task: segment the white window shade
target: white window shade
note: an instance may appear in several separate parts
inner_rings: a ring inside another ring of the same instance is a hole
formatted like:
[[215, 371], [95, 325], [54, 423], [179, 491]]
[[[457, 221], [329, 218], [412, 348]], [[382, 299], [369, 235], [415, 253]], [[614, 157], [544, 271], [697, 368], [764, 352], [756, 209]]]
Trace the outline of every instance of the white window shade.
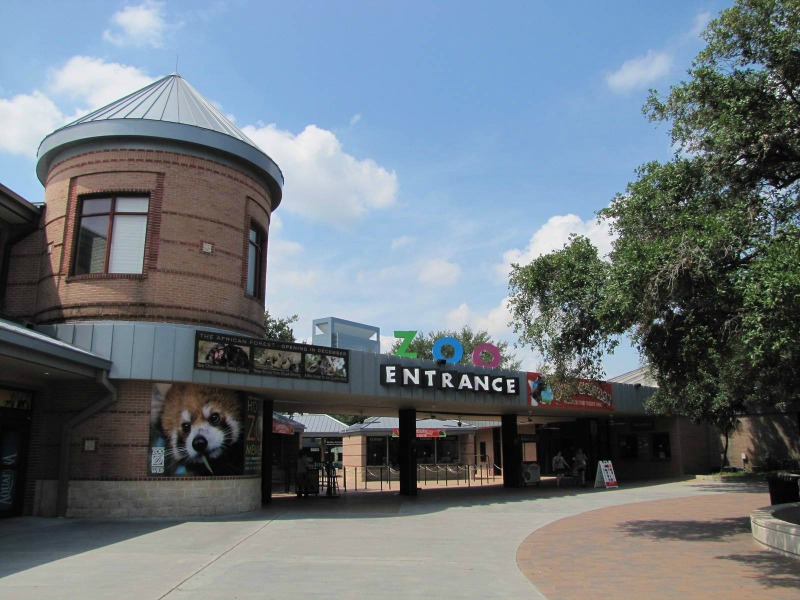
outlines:
[[108, 271], [110, 273], [142, 273], [147, 223], [147, 217], [143, 215], [116, 215], [114, 219]]

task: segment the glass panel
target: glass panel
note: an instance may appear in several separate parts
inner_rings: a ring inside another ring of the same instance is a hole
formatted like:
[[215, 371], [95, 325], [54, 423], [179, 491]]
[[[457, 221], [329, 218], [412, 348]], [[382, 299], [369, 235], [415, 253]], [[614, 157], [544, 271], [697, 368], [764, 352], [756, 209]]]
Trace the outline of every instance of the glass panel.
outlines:
[[75, 274], [100, 273], [104, 271], [107, 242], [107, 233], [109, 220], [109, 216], [96, 216], [81, 218], [81, 227], [79, 235], [75, 268]]
[[111, 250], [109, 260], [109, 273], [142, 273], [147, 221], [146, 216], [118, 215], [114, 219]]
[[459, 462], [459, 441], [457, 437], [448, 437], [437, 440], [437, 461], [440, 463], [455, 463]]
[[118, 197], [116, 203], [115, 212], [124, 213], [134, 212], [139, 213], [145, 213], [148, 211], [149, 203], [149, 198], [145, 197]]
[[250, 231], [250, 238], [249, 236], [250, 241], [257, 244], [258, 242], [258, 232], [255, 228], [251, 228]]
[[247, 289], [247, 293], [254, 296], [256, 295], [256, 284], [257, 280], [256, 276], [257, 272], [257, 248], [250, 243], [248, 254]]
[[82, 212], [83, 215], [90, 214], [109, 213], [111, 206], [111, 199], [107, 198], [99, 198], [95, 199], [87, 199], [83, 201]]
[[424, 439], [416, 438], [417, 450], [417, 460], [418, 464], [433, 464], [435, 461], [435, 439]]

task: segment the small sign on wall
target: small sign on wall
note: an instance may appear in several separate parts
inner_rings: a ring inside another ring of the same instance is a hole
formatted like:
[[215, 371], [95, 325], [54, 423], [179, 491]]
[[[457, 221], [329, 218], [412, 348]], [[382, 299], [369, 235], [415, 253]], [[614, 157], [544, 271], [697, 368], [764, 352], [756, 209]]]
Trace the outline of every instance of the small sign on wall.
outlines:
[[602, 487], [616, 489], [618, 488], [618, 484], [615, 475], [611, 461], [599, 461], [598, 463], [594, 487]]

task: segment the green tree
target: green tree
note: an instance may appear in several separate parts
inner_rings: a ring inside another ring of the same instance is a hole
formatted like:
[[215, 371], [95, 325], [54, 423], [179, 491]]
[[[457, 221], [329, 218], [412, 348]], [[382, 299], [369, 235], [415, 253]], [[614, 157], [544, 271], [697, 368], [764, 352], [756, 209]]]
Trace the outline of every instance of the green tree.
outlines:
[[704, 34], [707, 45], [689, 69], [689, 79], [673, 87], [664, 99], [652, 91], [644, 110], [650, 120], [668, 122], [676, 154], [669, 163], [650, 162], [638, 168], [636, 180], [599, 215], [617, 238], [608, 260], [603, 262], [585, 238], [573, 238], [564, 249], [513, 269], [510, 277], [512, 321], [521, 338], [537, 347], [556, 372], [596, 377], [601, 354], [613, 349], [616, 336], [629, 333], [652, 368], [660, 387], [649, 404], [656, 411], [719, 424], [721, 433], [729, 432], [737, 414], [753, 403], [777, 404], [800, 399], [800, 215], [798, 204], [800, 181], [800, 0], [741, 0], [710, 23]]
[[[460, 331], [448, 330], [442, 330], [416, 336], [407, 348], [408, 352], [416, 353], [418, 359], [434, 360], [432, 350], [435, 342], [444, 337], [454, 337], [462, 344], [464, 352], [459, 364], [472, 364], [472, 355], [476, 346], [485, 343], [493, 344], [499, 349], [501, 356], [500, 369], [519, 370], [521, 362], [513, 354], [509, 353], [509, 343], [502, 341], [498, 342], [493, 340], [486, 330], [475, 331], [469, 326], [464, 326]], [[454, 354], [454, 349], [446, 344], [442, 349], [442, 355], [450, 359]], [[390, 349], [390, 354], [394, 354], [404, 341], [399, 338]], [[482, 357], [487, 363], [493, 358], [487, 353], [482, 353]]]
[[289, 317], [281, 318], [273, 318], [266, 309], [263, 320], [263, 324], [265, 333], [265, 338], [270, 339], [292, 342], [296, 341], [293, 332], [291, 325], [298, 321], [299, 317], [296, 314]]

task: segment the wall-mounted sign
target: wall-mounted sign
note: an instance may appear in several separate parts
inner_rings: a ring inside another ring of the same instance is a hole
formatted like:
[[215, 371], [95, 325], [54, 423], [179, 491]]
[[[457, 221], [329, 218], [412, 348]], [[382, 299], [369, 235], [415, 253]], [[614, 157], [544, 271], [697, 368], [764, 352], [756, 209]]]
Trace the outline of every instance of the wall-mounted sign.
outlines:
[[236, 390], [189, 384], [159, 384], [153, 384], [151, 403], [150, 434], [148, 475], [164, 477], [258, 475], [261, 471], [262, 433], [263, 429], [263, 403], [261, 399]]
[[528, 391], [528, 405], [535, 407], [547, 407], [586, 410], [596, 410], [613, 411], [614, 407], [611, 383], [582, 379], [578, 380], [577, 385], [578, 393], [566, 400], [562, 399], [555, 399], [550, 384], [542, 374], [528, 371], [527, 375]]
[[246, 401], [244, 443], [244, 474], [255, 476], [261, 474], [262, 460], [263, 416], [263, 399], [251, 396]]
[[273, 419], [272, 427], [272, 431], [274, 434], [289, 435], [293, 435], [294, 430], [291, 424], [279, 422]]
[[196, 331], [195, 368], [249, 374], [343, 382], [348, 382], [349, 351], [342, 349], [312, 345], [228, 335], [205, 331]]
[[[436, 428], [417, 428], [415, 436], [417, 438], [424, 438], [428, 439], [433, 438], [443, 438], [447, 437], [445, 430]], [[399, 437], [399, 429], [395, 427], [392, 431], [392, 437]]]
[[380, 385], [390, 387], [395, 386], [414, 387], [446, 391], [480, 392], [513, 396], [518, 395], [519, 391], [519, 380], [515, 377], [495, 375], [468, 373], [462, 373], [434, 368], [412, 367], [385, 364], [380, 366]]

